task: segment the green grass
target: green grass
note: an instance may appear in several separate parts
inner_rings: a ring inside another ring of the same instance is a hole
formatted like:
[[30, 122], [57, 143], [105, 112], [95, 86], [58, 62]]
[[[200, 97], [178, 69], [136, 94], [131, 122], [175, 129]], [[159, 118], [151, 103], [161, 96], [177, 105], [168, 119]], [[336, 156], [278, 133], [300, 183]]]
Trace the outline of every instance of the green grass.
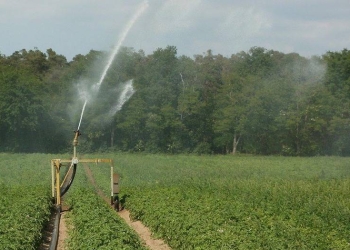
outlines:
[[4, 184], [8, 186], [26, 186], [47, 185], [51, 186], [51, 175], [50, 160], [56, 156], [45, 154], [18, 154], [0, 153], [0, 184]]
[[[155, 235], [164, 239], [175, 249], [350, 249], [350, 177], [349, 158], [331, 157], [297, 158], [283, 157], [184, 156], [123, 154], [97, 156], [103, 158], [113, 158], [118, 172], [121, 174], [121, 196], [126, 197], [126, 207], [130, 209], [133, 217], [141, 220], [152, 229]], [[108, 195], [109, 185], [109, 168], [90, 168], [97, 177], [97, 181]]]

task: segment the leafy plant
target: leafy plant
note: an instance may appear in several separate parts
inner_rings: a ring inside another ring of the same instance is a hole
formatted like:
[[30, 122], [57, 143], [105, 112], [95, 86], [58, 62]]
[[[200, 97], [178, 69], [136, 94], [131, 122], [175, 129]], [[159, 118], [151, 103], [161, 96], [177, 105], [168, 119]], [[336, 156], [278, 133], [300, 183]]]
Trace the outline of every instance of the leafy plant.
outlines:
[[[116, 155], [103, 155], [103, 157], [114, 158], [117, 171], [121, 176], [121, 197], [124, 197], [126, 208], [130, 210], [133, 219], [140, 220], [150, 228], [156, 238], [162, 238], [174, 249], [349, 249], [350, 233], [350, 201], [348, 197], [350, 184], [350, 174], [346, 158], [332, 157], [302, 158], [277, 157], [217, 156], [183, 156], [132, 154], [118, 154]], [[97, 181], [108, 196], [109, 174], [108, 169], [90, 167]]]

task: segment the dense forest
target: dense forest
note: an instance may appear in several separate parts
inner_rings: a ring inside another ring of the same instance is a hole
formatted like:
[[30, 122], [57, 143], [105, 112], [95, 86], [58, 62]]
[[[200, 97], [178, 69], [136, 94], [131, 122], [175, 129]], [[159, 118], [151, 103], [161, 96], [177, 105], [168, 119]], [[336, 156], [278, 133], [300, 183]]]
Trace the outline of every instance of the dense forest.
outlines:
[[[211, 51], [191, 57], [178, 55], [175, 46], [158, 49], [149, 55], [124, 46], [119, 52], [107, 74], [96, 97], [86, 107], [80, 130], [82, 134], [79, 147], [80, 152], [117, 151], [164, 153], [230, 154], [241, 153], [269, 155], [273, 154], [299, 156], [330, 155], [350, 156], [350, 51], [328, 52], [320, 57], [305, 58], [296, 53], [287, 54], [258, 47], [226, 57]], [[78, 91], [86, 84], [96, 83], [101, 75], [108, 56], [106, 52], [92, 50], [86, 55], [77, 55], [70, 61], [49, 48], [46, 52], [22, 49], [9, 56], [0, 55], [0, 152], [34, 152], [57, 153], [70, 152], [74, 131], [77, 127], [83, 104]], [[132, 79], [135, 92], [117, 113], [111, 115], [110, 110], [120, 96], [122, 84]]]

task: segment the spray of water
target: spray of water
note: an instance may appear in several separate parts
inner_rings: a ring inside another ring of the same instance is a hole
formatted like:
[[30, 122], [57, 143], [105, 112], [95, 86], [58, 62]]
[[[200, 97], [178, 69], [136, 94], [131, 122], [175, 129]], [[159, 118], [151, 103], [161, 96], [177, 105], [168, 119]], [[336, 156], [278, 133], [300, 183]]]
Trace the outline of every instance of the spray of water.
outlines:
[[[149, 1], [145, 0], [139, 7], [131, 19], [127, 24], [125, 28], [119, 37], [118, 41], [109, 57], [108, 61], [98, 82], [92, 86], [90, 91], [83, 90], [80, 94], [81, 98], [84, 102], [83, 108], [81, 114], [78, 129], [79, 130], [83, 116], [86, 105], [89, 99], [96, 95], [111, 65], [121, 46], [130, 30], [141, 14], [145, 11], [148, 6], [148, 2]], [[131, 96], [134, 92], [132, 85], [132, 80], [130, 83], [126, 84], [121, 94], [120, 99], [116, 105], [111, 109], [110, 114], [114, 115], [118, 111], [120, 110], [122, 106]]]
[[112, 116], [118, 112], [122, 107], [127, 100], [133, 95], [135, 91], [134, 91], [132, 83], [134, 81], [130, 80], [123, 84], [122, 89], [122, 90], [118, 99], [117, 103], [113, 106], [109, 112], [109, 115]]
[[120, 48], [128, 33], [134, 24], [141, 14], [145, 11], [148, 6], [148, 1], [144, 1], [137, 10], [131, 20], [130, 20], [121, 34], [118, 41], [113, 50], [111, 54], [100, 78], [99, 82], [97, 83], [95, 88], [98, 90], [104, 79], [107, 73], [107, 72], [113, 61]]
[[86, 98], [82, 109], [82, 110], [79, 122], [78, 126], [77, 131], [79, 131], [81, 123], [85, 108], [87, 103], [87, 99]]

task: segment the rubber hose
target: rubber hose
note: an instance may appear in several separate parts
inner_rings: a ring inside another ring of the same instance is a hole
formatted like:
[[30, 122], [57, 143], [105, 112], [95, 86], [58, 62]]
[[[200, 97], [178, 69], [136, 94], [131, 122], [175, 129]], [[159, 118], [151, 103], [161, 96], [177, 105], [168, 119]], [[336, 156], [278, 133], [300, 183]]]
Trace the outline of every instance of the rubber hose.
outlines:
[[61, 214], [61, 208], [60, 206], [56, 206], [56, 214], [55, 218], [54, 227], [51, 239], [49, 250], [56, 250], [58, 241], [59, 229], [60, 220]]
[[71, 177], [69, 181], [68, 180], [68, 184], [62, 186], [60, 191], [61, 195], [61, 197], [68, 191], [74, 179], [76, 172], [77, 164], [74, 164], [73, 167], [73, 172]]

